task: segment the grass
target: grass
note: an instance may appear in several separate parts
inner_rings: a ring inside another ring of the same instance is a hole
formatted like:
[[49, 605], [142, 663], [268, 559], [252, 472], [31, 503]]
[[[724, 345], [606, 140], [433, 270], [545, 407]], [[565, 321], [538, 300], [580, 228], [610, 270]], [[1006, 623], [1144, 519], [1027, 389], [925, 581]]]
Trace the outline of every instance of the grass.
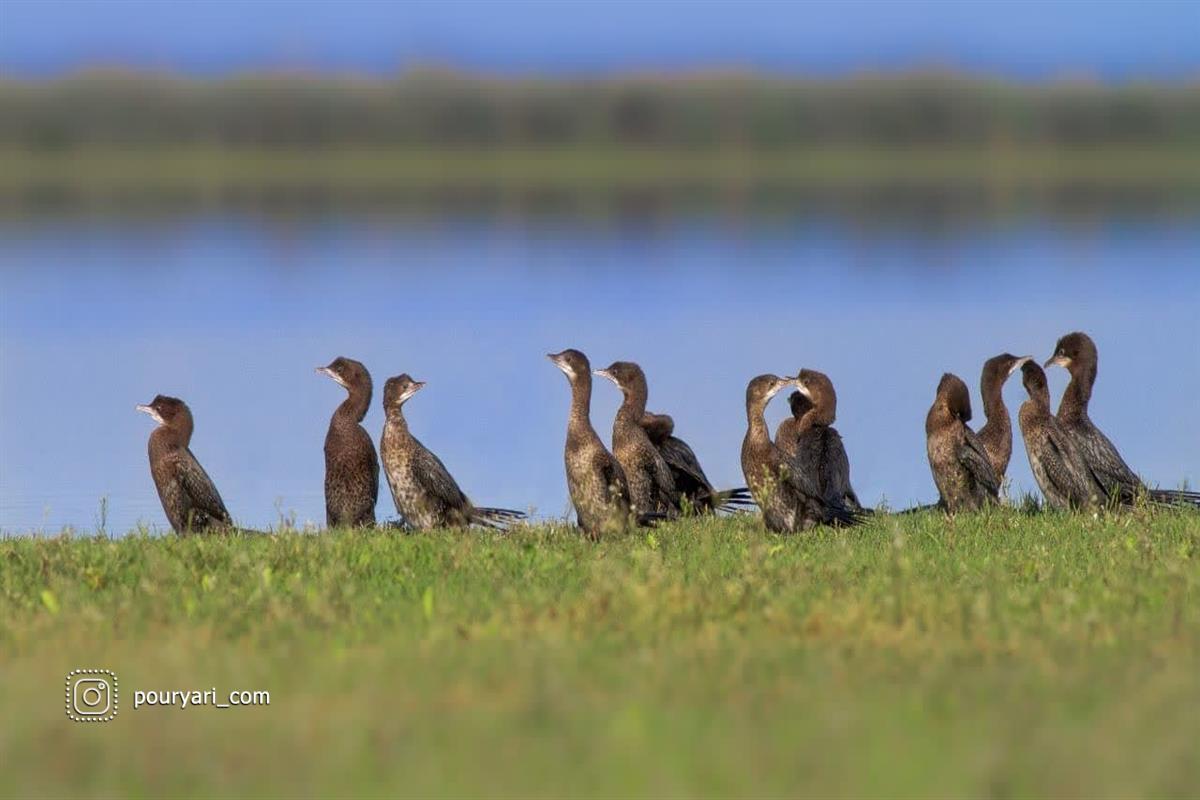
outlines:
[[[1118, 515], [1031, 515], [1005, 509], [951, 520], [934, 513], [878, 520], [863, 528], [784, 538], [766, 533], [754, 518], [683, 521], [604, 544], [588, 544], [564, 527], [538, 527], [503, 536], [473, 531], [410, 536], [357, 532], [241, 538], [20, 538], [0, 540], [0, 795], [207, 796], [257, 794], [614, 795], [914, 795], [1195, 796], [1200, 790], [1200, 514], [1144, 510]], [[111, 667], [120, 679], [120, 711], [107, 725], [70, 723], [62, 706], [64, 675], [80, 667]], [[269, 708], [132, 708], [134, 689], [268, 689]]]
[[1200, 155], [1189, 149], [1106, 146], [1087, 149], [1033, 147], [935, 148], [818, 148], [757, 151], [710, 149], [664, 151], [591, 147], [485, 150], [437, 150], [406, 148], [294, 149], [229, 149], [210, 147], [129, 149], [91, 147], [62, 151], [0, 150], [0, 193], [10, 193], [47, 188], [99, 194], [149, 190], [219, 195], [240, 190], [282, 190], [413, 191], [488, 188], [527, 190], [625, 190], [651, 188], [736, 188], [743, 185], [818, 188], [848, 188], [886, 184], [982, 183], [1000, 188], [1086, 186], [1195, 188], [1200, 185]]

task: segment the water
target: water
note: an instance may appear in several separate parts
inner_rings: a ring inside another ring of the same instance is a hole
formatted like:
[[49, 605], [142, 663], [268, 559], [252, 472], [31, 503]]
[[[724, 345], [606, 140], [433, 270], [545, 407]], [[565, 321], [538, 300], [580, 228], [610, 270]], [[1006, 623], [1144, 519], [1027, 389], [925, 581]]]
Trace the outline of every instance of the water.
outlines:
[[[11, 533], [95, 530], [105, 503], [107, 531], [119, 534], [139, 524], [167, 528], [148, 470], [145, 447], [153, 422], [133, 408], [160, 392], [185, 398], [197, 418], [192, 448], [213, 478], [238, 522], [262, 528], [284, 516], [323, 525], [323, 436], [342, 389], [312, 369], [342, 354], [363, 360], [375, 376], [376, 395], [365, 425], [377, 442], [383, 421], [378, 398], [385, 378], [405, 371], [429, 385], [406, 406], [410, 425], [477, 502], [561, 515], [569, 508], [561, 460], [569, 389], [543, 354], [572, 346], [586, 351], [597, 368], [619, 358], [640, 361], [650, 378], [650, 409], [670, 412], [716, 484], [740, 486], [739, 448], [744, 429], [743, 394], [747, 379], [759, 373], [818, 368], [830, 374], [839, 392], [838, 421], [861, 498], [900, 505], [937, 498], [925, 458], [923, 419], [942, 371], [954, 371], [976, 391], [981, 362], [1002, 351], [1047, 358], [1059, 334], [1084, 328], [1098, 341], [1102, 361], [1092, 413], [1137, 471], [1166, 487], [1200, 480], [1200, 434], [1195, 399], [1200, 390], [1200, 217], [1193, 213], [1129, 215], [1119, 208], [1080, 220], [1041, 212], [978, 225], [916, 220], [866, 227], [810, 209], [773, 216], [690, 211], [650, 218], [456, 212], [373, 214], [332, 209], [285, 218], [199, 210], [163, 218], [60, 215], [0, 218], [0, 530]], [[606, 440], [619, 395], [609, 383], [596, 383], [593, 422]], [[1014, 492], [1035, 488], [1019, 440], [1010, 469]], [[1025, 395], [1017, 379], [1004, 392], [1013, 415]], [[380, 518], [395, 516], [385, 485], [377, 507]], [[1049, 374], [1055, 402], [1067, 380], [1064, 371]], [[772, 423], [787, 411], [781, 397], [770, 408]]]

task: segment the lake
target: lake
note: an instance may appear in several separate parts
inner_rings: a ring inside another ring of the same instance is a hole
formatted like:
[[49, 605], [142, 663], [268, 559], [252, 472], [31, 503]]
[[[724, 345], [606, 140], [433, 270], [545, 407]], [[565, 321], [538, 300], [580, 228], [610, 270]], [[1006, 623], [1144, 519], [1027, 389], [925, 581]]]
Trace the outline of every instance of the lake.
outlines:
[[[168, 529], [147, 467], [146, 442], [154, 423], [133, 408], [161, 393], [185, 398], [196, 417], [193, 451], [215, 481], [236, 521], [249, 526], [324, 524], [322, 444], [329, 416], [345, 392], [313, 368], [345, 354], [369, 367], [377, 390], [364, 425], [378, 444], [383, 380], [405, 371], [429, 385], [405, 406], [410, 427], [445, 463], [474, 501], [561, 517], [569, 508], [561, 457], [569, 396], [565, 379], [543, 356], [570, 346], [585, 351], [597, 369], [615, 360], [637, 360], [649, 376], [651, 410], [669, 412], [717, 485], [739, 485], [744, 386], [755, 374], [814, 368], [830, 374], [839, 394], [838, 420], [861, 499], [898, 506], [937, 499], [924, 449], [923, 420], [942, 372], [956, 372], [972, 387], [977, 427], [983, 423], [977, 385], [983, 360], [1004, 351], [1047, 359], [1059, 334], [1081, 328], [1095, 337], [1102, 357], [1092, 416], [1146, 480], [1169, 487], [1200, 479], [1200, 215], [1194, 206], [1161, 210], [1106, 203], [1082, 216], [1045, 208], [1001, 216], [960, 214], [953, 203], [924, 207], [899, 194], [885, 200], [898, 213], [869, 223], [819, 201], [775, 209], [705, 207], [598, 215], [544, 203], [534, 209], [440, 206], [433, 209], [322, 207], [272, 215], [255, 208], [216, 207], [107, 215], [58, 211], [0, 214], [0, 530], [8, 534], [76, 529], [121, 534], [138, 525]], [[596, 382], [592, 420], [606, 441], [620, 396], [611, 383]], [[1010, 469], [1013, 494], [1036, 489], [1019, 440]], [[1025, 396], [1017, 375], [1004, 392], [1012, 416]], [[1055, 404], [1068, 376], [1055, 368], [1049, 375]], [[381, 479], [380, 519], [396, 515]], [[782, 396], [769, 408], [772, 424], [787, 412]]]

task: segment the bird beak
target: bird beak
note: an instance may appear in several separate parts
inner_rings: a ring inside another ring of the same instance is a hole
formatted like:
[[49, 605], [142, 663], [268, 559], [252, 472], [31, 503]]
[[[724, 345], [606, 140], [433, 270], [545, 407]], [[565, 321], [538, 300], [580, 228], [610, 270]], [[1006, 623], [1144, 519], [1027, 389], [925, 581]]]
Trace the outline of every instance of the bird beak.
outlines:
[[1071, 361], [1067, 356], [1053, 356], [1045, 362], [1044, 367], [1048, 368], [1052, 366], [1060, 366], [1064, 368], [1069, 368]]
[[340, 376], [329, 367], [317, 367], [315, 371], [326, 375], [345, 388], [348, 388], [347, 385]]
[[135, 410], [144, 413], [145, 413], [153, 418], [158, 424], [163, 424], [163, 420], [157, 411], [152, 406], [143, 404], [135, 405]]
[[1009, 377], [1010, 376], [1021, 368], [1026, 363], [1034, 361], [1034, 356], [1025, 356], [1016, 360], [1008, 372]]
[[603, 377], [609, 380], [615, 384], [619, 386], [617, 379], [606, 369], [602, 369], [598, 370], [594, 370], [592, 374]]
[[402, 396], [401, 398], [401, 402], [405, 402], [423, 388], [427, 384], [423, 381], [414, 381], [408, 388]]
[[797, 390], [807, 399], [812, 400], [811, 392], [805, 385], [798, 376], [792, 381]]

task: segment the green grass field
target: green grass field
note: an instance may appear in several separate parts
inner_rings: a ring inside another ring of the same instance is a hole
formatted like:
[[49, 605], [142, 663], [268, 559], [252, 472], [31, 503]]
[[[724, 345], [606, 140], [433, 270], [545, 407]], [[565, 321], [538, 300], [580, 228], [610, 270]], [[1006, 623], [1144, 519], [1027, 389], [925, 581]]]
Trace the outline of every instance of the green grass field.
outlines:
[[[1200, 782], [1200, 514], [1149, 510], [1102, 516], [1029, 515], [1006, 509], [949, 520], [935, 513], [877, 520], [862, 528], [785, 538], [766, 533], [754, 517], [679, 522], [620, 540], [589, 544], [564, 527], [538, 527], [503, 536], [471, 531], [412, 536], [358, 532], [242, 538], [20, 538], [0, 541], [0, 795], [206, 796], [216, 795], [722, 795], [1195, 797]], [[109, 723], [81, 725], [64, 716], [64, 677], [72, 668], [112, 668], [120, 678], [119, 714]], [[133, 708], [134, 690], [206, 689], [270, 691], [267, 708]]]
[[61, 151], [32, 151], [0, 147], [0, 193], [11, 194], [48, 187], [104, 196], [138, 190], [210, 194], [260, 189], [395, 190], [414, 191], [481, 188], [603, 191], [677, 187], [687, 189], [750, 186], [795, 186], [825, 188], [907, 184], [982, 183], [999, 188], [1085, 186], [1194, 188], [1200, 184], [1200, 156], [1192, 149], [1111, 146], [1072, 150], [1040, 147], [947, 148], [925, 147], [895, 148], [835, 147], [757, 151], [724, 149], [664, 150], [585, 147], [487, 150], [471, 149], [358, 148], [319, 150], [291, 149], [223, 149], [218, 147], [121, 149], [93, 147]]

